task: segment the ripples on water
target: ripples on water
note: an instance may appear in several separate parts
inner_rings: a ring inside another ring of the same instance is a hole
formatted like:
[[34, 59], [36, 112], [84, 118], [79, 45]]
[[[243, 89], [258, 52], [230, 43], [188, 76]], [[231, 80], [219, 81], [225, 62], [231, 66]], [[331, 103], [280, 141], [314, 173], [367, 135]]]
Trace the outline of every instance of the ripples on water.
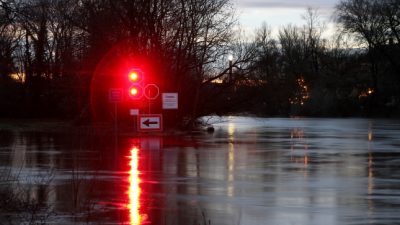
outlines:
[[237, 117], [207, 118], [215, 127], [215, 133], [196, 133], [180, 136], [153, 136], [131, 137], [123, 134], [117, 141], [110, 131], [90, 132], [80, 129], [60, 132], [26, 131], [0, 126], [0, 171], [2, 175], [0, 181], [0, 220], [17, 224], [31, 219], [56, 224], [239, 224], [247, 225], [254, 224], [397, 224], [400, 218], [400, 120], [338, 119], [272, 119]]

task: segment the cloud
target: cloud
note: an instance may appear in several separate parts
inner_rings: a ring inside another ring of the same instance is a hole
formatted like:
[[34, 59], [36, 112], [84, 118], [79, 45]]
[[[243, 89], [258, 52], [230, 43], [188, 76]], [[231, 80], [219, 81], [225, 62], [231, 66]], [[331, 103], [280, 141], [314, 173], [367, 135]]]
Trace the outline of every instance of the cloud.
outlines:
[[290, 0], [242, 0], [237, 0], [239, 7], [250, 8], [302, 8], [311, 7], [321, 9], [333, 8], [338, 1], [339, 0], [310, 0], [308, 1]]
[[[331, 20], [333, 14], [335, 9], [335, 5], [338, 4], [339, 0], [308, 0], [304, 1], [300, 0], [237, 0], [237, 6], [245, 11], [252, 10], [261, 10], [265, 12], [265, 13], [270, 12], [268, 13], [274, 12], [278, 10], [285, 14], [284, 11], [287, 10], [303, 10], [304, 14], [306, 8], [311, 7], [317, 10], [319, 15], [326, 20]], [[289, 16], [289, 12], [285, 13]]]

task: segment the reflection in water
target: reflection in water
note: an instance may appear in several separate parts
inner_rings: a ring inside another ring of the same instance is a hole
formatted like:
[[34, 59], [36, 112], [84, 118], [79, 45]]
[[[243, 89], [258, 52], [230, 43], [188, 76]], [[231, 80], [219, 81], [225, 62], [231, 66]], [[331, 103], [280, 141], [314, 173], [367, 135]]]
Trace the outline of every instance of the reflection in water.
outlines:
[[228, 123], [228, 134], [229, 138], [228, 136], [230, 142], [233, 142], [234, 140], [235, 128], [235, 124], [233, 123]]
[[[308, 150], [309, 147], [307, 138], [303, 129], [299, 128], [295, 128], [291, 130], [290, 135], [291, 143], [290, 147], [291, 153], [291, 158], [290, 160], [295, 163], [303, 163], [304, 175], [306, 178], [308, 175], [308, 171], [307, 169], [309, 165], [309, 161]], [[295, 154], [297, 156], [292, 156]]]
[[368, 194], [371, 195], [373, 191], [374, 187], [373, 178], [374, 178], [373, 165], [373, 156], [371, 152], [371, 143], [373, 140], [373, 134], [372, 127], [372, 123], [369, 123], [368, 134]]
[[138, 225], [142, 223], [145, 218], [145, 216], [141, 214], [140, 213], [140, 196], [141, 192], [140, 185], [141, 181], [139, 175], [138, 165], [139, 161], [138, 156], [138, 151], [139, 151], [137, 147], [133, 147], [130, 152], [130, 160], [129, 165], [130, 163], [129, 180], [129, 188], [128, 192], [129, 198], [129, 202], [128, 206], [130, 218], [130, 224], [133, 225]]
[[[118, 155], [111, 151], [114, 143], [101, 135], [90, 137], [70, 134], [16, 133], [11, 137], [0, 133], [0, 170], [16, 172], [10, 181], [0, 176], [0, 181], [7, 182], [11, 188], [7, 193], [18, 191], [16, 186], [24, 188], [24, 200], [36, 200], [46, 207], [53, 207], [57, 217], [45, 224], [126, 224], [137, 225], [150, 224], [159, 225], [192, 224], [246, 225], [261, 224], [269, 225], [282, 224], [325, 224], [329, 225], [348, 224], [360, 225], [367, 224], [398, 224], [400, 203], [400, 178], [399, 174], [400, 150], [400, 121], [375, 121], [352, 119], [259, 119], [231, 117], [227, 122], [215, 125], [217, 133], [154, 137], [150, 135], [132, 139], [124, 136], [119, 139]], [[54, 179], [42, 181], [48, 170], [54, 171]], [[0, 224], [6, 223], [1, 218], [9, 218], [0, 210]], [[3, 209], [10, 208], [9, 203], [0, 198], [0, 202], [7, 203]], [[7, 224], [21, 224], [17, 220]]]
[[233, 184], [234, 180], [234, 176], [235, 156], [235, 146], [234, 142], [235, 128], [235, 124], [233, 123], [229, 123], [228, 126], [229, 143], [228, 162], [228, 186], [227, 190], [228, 196], [232, 197], [234, 194], [234, 186]]
[[372, 215], [374, 208], [374, 204], [371, 198], [372, 194], [373, 196], [374, 186], [374, 180], [373, 161], [373, 155], [371, 151], [371, 144], [373, 140], [373, 135], [372, 124], [370, 121], [368, 131], [368, 196], [369, 194], [368, 201], [368, 210], [369, 208], [368, 215], [370, 216]]
[[368, 203], [369, 215], [373, 214], [372, 213], [373, 207], [374, 209], [374, 204], [371, 197], [373, 194], [374, 186], [374, 182], [373, 165], [373, 157], [371, 153], [369, 153], [368, 162], [368, 195], [369, 195], [368, 199]]
[[368, 141], [371, 142], [373, 138], [372, 126], [371, 122], [369, 125], [368, 134]]

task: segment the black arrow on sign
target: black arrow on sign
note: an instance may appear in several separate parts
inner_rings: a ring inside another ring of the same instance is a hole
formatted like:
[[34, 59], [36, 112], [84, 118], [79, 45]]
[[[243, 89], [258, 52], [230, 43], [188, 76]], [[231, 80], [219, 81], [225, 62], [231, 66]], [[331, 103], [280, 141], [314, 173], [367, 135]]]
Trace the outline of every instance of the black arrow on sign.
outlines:
[[150, 119], [148, 119], [146, 120], [142, 123], [148, 127], [151, 125], [154, 125], [159, 123], [156, 121], [150, 121]]

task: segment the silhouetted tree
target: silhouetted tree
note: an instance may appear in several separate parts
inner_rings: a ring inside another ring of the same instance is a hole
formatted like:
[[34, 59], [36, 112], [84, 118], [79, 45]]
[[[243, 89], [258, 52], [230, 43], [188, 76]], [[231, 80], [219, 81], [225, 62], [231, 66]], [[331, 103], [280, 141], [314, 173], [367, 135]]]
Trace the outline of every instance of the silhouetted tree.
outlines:
[[13, 54], [15, 42], [14, 40], [15, 30], [13, 26], [13, 19], [10, 14], [10, 10], [6, 2], [0, 1], [1, 4], [0, 9], [0, 81], [5, 82], [9, 77], [12, 71], [14, 66], [13, 59]]
[[370, 67], [371, 81], [371, 86], [374, 91], [373, 107], [381, 108], [382, 103], [393, 102], [393, 96], [400, 96], [398, 90], [400, 82], [400, 75], [399, 45], [398, 32], [400, 28], [400, 24], [398, 18], [399, 14], [400, 2], [393, 0], [385, 0], [381, 1], [373, 0], [346, 0], [339, 3], [336, 8], [336, 14], [337, 20], [342, 26], [344, 31], [349, 33], [355, 35], [360, 44], [365, 44], [368, 49], [368, 54]]
[[129, 55], [135, 58], [143, 58], [150, 62], [163, 86], [163, 91], [175, 91], [180, 93], [180, 108], [177, 114], [179, 119], [186, 117], [190, 122], [202, 115], [211, 113], [216, 108], [208, 107], [208, 103], [216, 102], [216, 98], [210, 98], [202, 93], [211, 93], [204, 90], [209, 90], [215, 80], [223, 78], [230, 70], [227, 64], [227, 56], [232, 53], [235, 57], [230, 66], [235, 68], [237, 78], [245, 75], [249, 60], [252, 56], [250, 47], [238, 39], [238, 35], [233, 32], [234, 25], [236, 24], [231, 3], [227, 0], [165, 1], [161, 0], [145, 1], [138, 0], [134, 1], [80, 1], [75, 10], [78, 16], [72, 17], [72, 21], [85, 32], [88, 58], [95, 62], [88, 64], [93, 66], [99, 61], [98, 57], [104, 55], [110, 48], [120, 47], [114, 52], [124, 55]]

